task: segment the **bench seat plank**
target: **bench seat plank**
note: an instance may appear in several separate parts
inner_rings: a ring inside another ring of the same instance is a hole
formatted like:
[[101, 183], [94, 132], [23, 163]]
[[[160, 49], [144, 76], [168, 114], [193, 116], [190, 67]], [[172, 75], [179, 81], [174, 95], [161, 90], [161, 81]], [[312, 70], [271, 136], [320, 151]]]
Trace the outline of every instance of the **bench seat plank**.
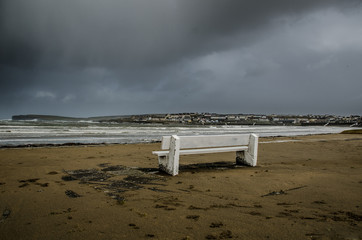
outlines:
[[[227, 135], [209, 135], [187, 136], [178, 136], [180, 139], [180, 149], [191, 148], [199, 148], [224, 147], [233, 146], [248, 145], [249, 141], [249, 135], [245, 134], [246, 135], [234, 134]], [[161, 149], [164, 150], [169, 149], [170, 145], [170, 141], [171, 137], [169, 136], [165, 136], [162, 138], [162, 142]]]
[[[180, 150], [180, 155], [201, 154], [206, 153], [212, 153], [227, 152], [240, 151], [244, 151], [248, 149], [248, 147], [246, 146], [240, 146], [238, 147], [231, 147], [215, 148], [197, 149], [192, 149]], [[153, 151], [152, 153], [159, 156], [167, 156], [169, 153], [169, 151]]]

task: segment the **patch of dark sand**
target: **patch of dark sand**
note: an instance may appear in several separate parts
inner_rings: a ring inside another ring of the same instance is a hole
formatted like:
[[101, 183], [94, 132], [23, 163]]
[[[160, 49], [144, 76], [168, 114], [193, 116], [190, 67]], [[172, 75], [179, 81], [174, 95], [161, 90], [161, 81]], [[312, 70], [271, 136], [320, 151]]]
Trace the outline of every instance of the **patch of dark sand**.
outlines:
[[[72, 170], [65, 171], [67, 174], [71, 176], [71, 178], [68, 177], [68, 179], [79, 180], [82, 182], [93, 181], [103, 181], [111, 177], [109, 174], [103, 172], [96, 169], [78, 169], [80, 170], [76, 170], [70, 171]], [[62, 178], [63, 180], [67, 179], [67, 177], [63, 176]]]
[[105, 187], [105, 188], [112, 189], [117, 189], [121, 188], [122, 189], [137, 190], [143, 188], [145, 188], [144, 187], [135, 183], [130, 182], [122, 180], [117, 180], [119, 181], [113, 181], [112, 183]]
[[221, 239], [233, 238], [232, 232], [230, 230], [226, 230], [226, 231], [221, 232], [219, 236], [220, 240]]
[[209, 208], [198, 207], [191, 205], [187, 208], [190, 210], [208, 210]]
[[49, 183], [35, 183], [35, 184], [40, 186], [43, 187], [48, 187]]
[[238, 165], [234, 162], [213, 162], [211, 163], [203, 163], [184, 165], [180, 165], [179, 168], [181, 170], [184, 172], [190, 172], [195, 173], [195, 170], [199, 171], [203, 171], [219, 169], [232, 169], [240, 167], [242, 167], [242, 165]]
[[175, 208], [173, 208], [166, 205], [161, 205], [157, 204], [156, 203], [155, 208], [161, 208], [168, 211], [175, 210], [177, 209]]
[[3, 211], [0, 221], [0, 223], [5, 221], [10, 215], [11, 214], [11, 210], [9, 208], [5, 208]]
[[136, 224], [132, 223], [128, 224], [128, 226], [132, 227], [134, 229], [140, 229]]
[[217, 239], [217, 237], [215, 235], [209, 234], [204, 238], [207, 239]]
[[21, 188], [25, 187], [31, 184], [28, 183], [24, 183], [20, 185], [17, 187]]
[[82, 196], [78, 194], [71, 190], [66, 190], [65, 193], [69, 198], [77, 198]]
[[185, 217], [188, 219], [195, 220], [195, 221], [199, 220], [200, 216], [198, 215], [189, 215]]
[[171, 205], [176, 207], [181, 206], [183, 206], [182, 201], [180, 201], [177, 197], [171, 196], [167, 196], [165, 197], [160, 197], [156, 200], [154, 201], [156, 202], [160, 202], [165, 205]]
[[215, 222], [211, 223], [209, 227], [212, 228], [219, 228], [223, 226], [223, 223], [221, 222]]
[[249, 214], [255, 216], [261, 216], [261, 213], [260, 212], [252, 211], [247, 214]]
[[148, 184], [153, 181], [155, 180], [155, 178], [151, 178], [146, 176], [134, 176], [130, 175], [123, 179], [126, 181], [131, 182], [137, 184]]
[[70, 175], [64, 175], [66, 176], [62, 176], [61, 179], [64, 181], [70, 181], [77, 180], [77, 179]]
[[100, 170], [104, 172], [117, 171], [121, 171], [127, 169], [127, 167], [121, 165], [117, 165], [111, 166], [108, 164], [104, 165], [106, 164], [101, 164], [98, 166], [102, 167], [104, 167]]
[[112, 193], [107, 193], [107, 195], [111, 197], [111, 198], [116, 200], [118, 204], [123, 205], [125, 203], [126, 199], [118, 194]]
[[222, 208], [220, 209], [225, 208], [234, 208], [232, 207], [239, 208], [253, 208], [250, 206], [240, 205], [233, 203], [230, 203], [226, 204], [217, 204], [209, 205], [211, 206], [207, 209], [211, 209], [215, 208], [218, 209]]
[[294, 203], [280, 202], [281, 203], [277, 203], [277, 205], [282, 206], [291, 206], [296, 204]]
[[360, 215], [350, 212], [346, 212], [346, 214], [349, 218], [354, 220], [357, 221], [362, 221], [362, 215]]
[[39, 180], [39, 178], [31, 178], [33, 179], [19, 180], [20, 183], [27, 183], [25, 182], [29, 183], [33, 183]]
[[70, 208], [65, 209], [67, 210], [59, 211], [55, 211], [57, 212], [53, 211], [49, 214], [51, 215], [59, 215], [72, 212], [76, 212]]

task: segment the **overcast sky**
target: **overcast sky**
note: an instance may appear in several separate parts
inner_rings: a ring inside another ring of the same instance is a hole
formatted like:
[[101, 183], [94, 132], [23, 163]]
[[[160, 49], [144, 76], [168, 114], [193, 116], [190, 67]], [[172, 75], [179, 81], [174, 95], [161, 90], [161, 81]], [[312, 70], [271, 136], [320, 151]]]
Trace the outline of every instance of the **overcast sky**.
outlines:
[[362, 0], [354, 0], [185, 0], [0, 0], [0, 118], [8, 118], [17, 114], [46, 114], [72, 116], [90, 116], [152, 113], [183, 112], [314, 114], [362, 115]]

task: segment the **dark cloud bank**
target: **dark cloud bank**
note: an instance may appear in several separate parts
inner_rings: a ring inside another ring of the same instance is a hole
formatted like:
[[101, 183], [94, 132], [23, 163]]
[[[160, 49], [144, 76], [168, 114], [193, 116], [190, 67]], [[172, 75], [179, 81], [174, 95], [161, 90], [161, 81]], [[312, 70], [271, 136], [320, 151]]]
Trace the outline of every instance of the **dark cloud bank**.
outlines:
[[216, 0], [131, 0], [125, 1], [67, 0], [61, 1], [39, 0], [0, 0], [0, 118], [7, 118], [12, 115], [30, 113], [81, 116], [174, 112], [265, 113], [303, 113], [362, 114], [362, 67], [362, 1], [292, 0], [264, 1], [246, 0], [242, 1]]

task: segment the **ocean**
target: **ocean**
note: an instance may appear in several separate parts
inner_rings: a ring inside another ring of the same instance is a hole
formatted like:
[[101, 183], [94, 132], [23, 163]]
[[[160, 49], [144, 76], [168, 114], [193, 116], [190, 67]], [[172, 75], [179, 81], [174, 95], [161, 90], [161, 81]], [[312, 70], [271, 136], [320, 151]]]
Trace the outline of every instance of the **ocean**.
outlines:
[[30, 145], [57, 144], [98, 144], [105, 143], [109, 144], [142, 143], [160, 141], [162, 136], [175, 134], [180, 135], [198, 135], [229, 134], [255, 133], [262, 137], [271, 136], [292, 136], [318, 134], [323, 134], [338, 133], [351, 128], [345, 127], [317, 126], [247, 126], [243, 125], [239, 126], [220, 125], [210, 126], [176, 126], [143, 124], [118, 124], [81, 121], [76, 122], [64, 121], [22, 121], [0, 120], [0, 147], [8, 147]]

